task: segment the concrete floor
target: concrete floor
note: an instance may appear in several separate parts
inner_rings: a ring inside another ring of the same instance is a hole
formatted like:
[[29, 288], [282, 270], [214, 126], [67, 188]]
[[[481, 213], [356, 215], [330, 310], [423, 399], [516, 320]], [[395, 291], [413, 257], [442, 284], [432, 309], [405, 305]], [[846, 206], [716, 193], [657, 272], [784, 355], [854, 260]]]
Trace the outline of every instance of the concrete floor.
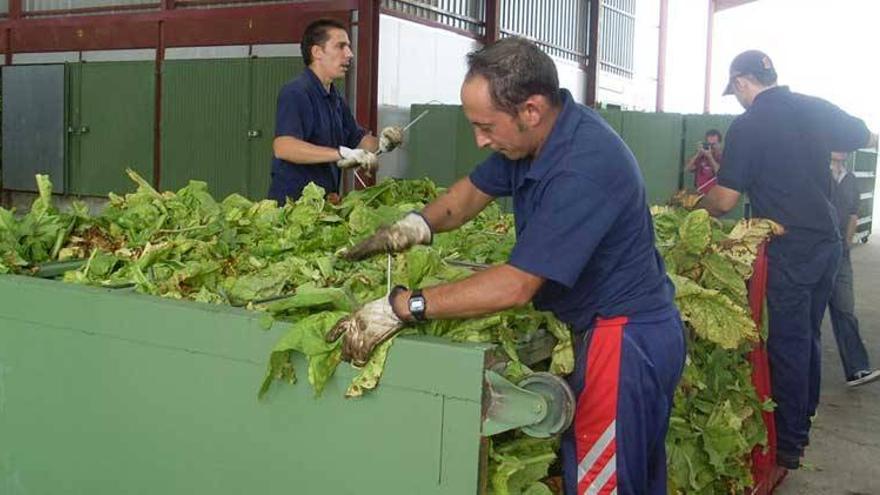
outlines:
[[[880, 460], [880, 380], [856, 389], [849, 389], [845, 386], [843, 372], [827, 314], [823, 327], [823, 377], [820, 407], [811, 433], [811, 444], [806, 451], [802, 469], [790, 473], [775, 493], [781, 495], [880, 494], [880, 470], [875, 471]], [[852, 256], [855, 279], [856, 313], [860, 321], [861, 335], [866, 345], [873, 366], [880, 367], [880, 238], [875, 234], [868, 243], [854, 248]]]

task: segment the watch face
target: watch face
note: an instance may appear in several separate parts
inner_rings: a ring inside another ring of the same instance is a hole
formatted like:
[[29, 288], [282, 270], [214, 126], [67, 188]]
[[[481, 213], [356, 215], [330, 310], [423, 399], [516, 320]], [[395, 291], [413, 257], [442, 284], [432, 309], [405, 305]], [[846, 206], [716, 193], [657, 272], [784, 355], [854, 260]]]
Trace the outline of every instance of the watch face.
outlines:
[[410, 312], [420, 312], [424, 311], [425, 307], [425, 302], [423, 298], [414, 298], [410, 300]]

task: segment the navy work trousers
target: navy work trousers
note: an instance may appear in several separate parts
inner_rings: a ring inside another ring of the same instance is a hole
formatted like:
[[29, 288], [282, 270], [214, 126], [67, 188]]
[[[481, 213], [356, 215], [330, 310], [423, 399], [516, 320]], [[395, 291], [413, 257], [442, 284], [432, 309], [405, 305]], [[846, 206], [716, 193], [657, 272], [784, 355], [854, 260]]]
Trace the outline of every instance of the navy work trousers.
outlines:
[[801, 453], [808, 442], [811, 419], [818, 405], [821, 374], [821, 352], [820, 329], [825, 310], [830, 299], [842, 249], [841, 243], [828, 243], [817, 249], [811, 259], [800, 259], [795, 262], [782, 256], [770, 257], [768, 264], [768, 279], [767, 296], [769, 323], [769, 333], [767, 343], [771, 373], [772, 398], [776, 402], [775, 419], [777, 434], [777, 448], [783, 452], [796, 455]]

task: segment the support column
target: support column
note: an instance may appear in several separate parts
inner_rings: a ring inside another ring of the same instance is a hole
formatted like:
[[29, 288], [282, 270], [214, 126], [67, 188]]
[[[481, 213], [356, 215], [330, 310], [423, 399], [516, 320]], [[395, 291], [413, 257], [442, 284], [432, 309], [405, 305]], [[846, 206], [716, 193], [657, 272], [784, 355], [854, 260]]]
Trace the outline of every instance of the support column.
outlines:
[[588, 107], [595, 107], [598, 83], [599, 71], [599, 46], [600, 38], [599, 34], [601, 13], [601, 0], [589, 0], [589, 39], [586, 90], [585, 102]]

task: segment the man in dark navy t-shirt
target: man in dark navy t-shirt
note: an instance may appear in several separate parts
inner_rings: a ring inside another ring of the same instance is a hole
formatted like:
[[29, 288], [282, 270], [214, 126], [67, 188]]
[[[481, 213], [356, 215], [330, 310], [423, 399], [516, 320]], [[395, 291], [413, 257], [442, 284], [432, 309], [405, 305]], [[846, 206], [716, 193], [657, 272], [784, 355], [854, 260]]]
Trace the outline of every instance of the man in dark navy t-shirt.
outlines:
[[729, 128], [717, 185], [697, 204], [715, 215], [724, 214], [735, 206], [741, 193], [748, 193], [754, 216], [772, 219], [785, 228], [785, 234], [771, 242], [768, 248], [768, 279], [767, 296], [769, 323], [768, 345], [777, 434], [777, 462], [782, 468], [797, 469], [804, 447], [808, 444], [811, 418], [815, 413], [819, 397], [821, 343], [820, 326], [830, 296], [842, 249], [835, 209], [831, 203], [831, 177], [827, 161], [832, 151], [851, 151], [865, 146], [876, 147], [877, 136], [870, 133], [864, 123], [824, 100], [791, 92], [786, 86], [777, 86], [777, 74], [769, 56], [752, 49], [739, 55], [731, 62], [729, 82], [725, 94], [734, 94], [746, 110]]
[[578, 400], [573, 424], [563, 440], [562, 453], [567, 493], [613, 492], [647, 494], [666, 493], [665, 439], [674, 393], [683, 368], [685, 351], [682, 321], [674, 304], [674, 290], [655, 246], [652, 220], [646, 201], [645, 186], [636, 161], [624, 142], [595, 112], [575, 102], [568, 90], [560, 90], [554, 61], [532, 43], [520, 38], [507, 38], [468, 55], [469, 70], [461, 89], [462, 109], [472, 124], [477, 144], [496, 152], [419, 213], [413, 212], [349, 250], [345, 256], [355, 260], [379, 253], [403, 251], [416, 244], [430, 244], [433, 234], [453, 230], [471, 219], [497, 197], [513, 196], [517, 240], [507, 263], [493, 266], [461, 281], [422, 289], [398, 287], [388, 296], [367, 304], [354, 315], [340, 321], [328, 335], [330, 341], [344, 335], [343, 358], [363, 365], [375, 346], [399, 332], [406, 322], [479, 316], [532, 303], [539, 309], [550, 310], [573, 330], [577, 366], [569, 379]]
[[378, 140], [357, 124], [347, 103], [337, 90], [332, 81], [345, 76], [353, 56], [348, 35], [344, 25], [335, 20], [324, 19], [313, 22], [306, 28], [301, 44], [302, 56], [307, 67], [299, 77], [283, 86], [278, 95], [270, 190], [268, 196], [282, 204], [288, 199], [297, 200], [308, 183], [313, 182], [323, 188], [329, 194], [338, 194], [342, 168], [360, 168], [370, 172], [378, 166], [376, 150], [390, 151], [401, 143], [402, 129], [395, 127], [384, 128]]

